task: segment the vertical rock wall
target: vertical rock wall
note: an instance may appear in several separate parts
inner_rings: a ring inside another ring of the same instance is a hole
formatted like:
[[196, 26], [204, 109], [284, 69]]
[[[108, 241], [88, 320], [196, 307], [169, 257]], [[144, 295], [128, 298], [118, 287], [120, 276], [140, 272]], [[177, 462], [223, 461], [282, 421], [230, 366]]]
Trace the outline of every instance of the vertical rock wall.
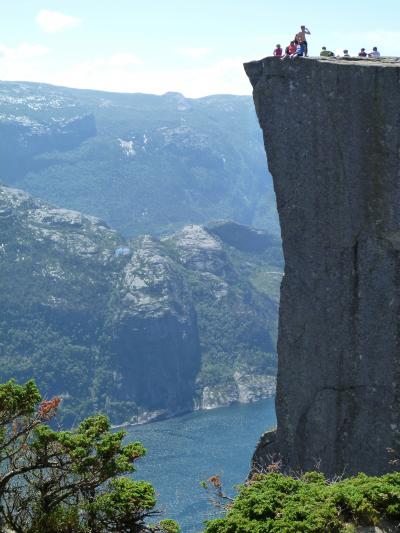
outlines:
[[400, 318], [400, 64], [393, 62], [366, 62], [325, 61], [313, 59], [281, 61], [270, 58], [246, 64], [245, 68], [254, 89], [254, 99], [265, 142], [270, 171], [273, 175], [281, 226], [286, 267], [282, 285], [278, 349], [279, 357], [278, 386], [276, 402], [278, 424], [276, 433], [263, 435], [254, 457], [254, 467], [264, 467], [274, 456], [281, 455], [286, 469], [309, 470], [318, 465], [327, 474], [365, 472], [374, 475], [391, 469], [387, 448], [392, 447], [400, 429]]

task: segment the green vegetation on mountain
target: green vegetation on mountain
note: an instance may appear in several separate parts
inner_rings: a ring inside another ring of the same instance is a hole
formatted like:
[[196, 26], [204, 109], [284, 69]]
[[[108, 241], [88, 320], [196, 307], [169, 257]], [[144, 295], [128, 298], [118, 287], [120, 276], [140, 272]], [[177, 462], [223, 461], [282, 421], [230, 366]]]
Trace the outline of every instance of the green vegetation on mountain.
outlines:
[[127, 237], [145, 233], [156, 234], [170, 233], [188, 224], [202, 224], [214, 219], [231, 219], [244, 224], [265, 228], [279, 236], [279, 228], [271, 179], [267, 171], [261, 134], [250, 97], [222, 95], [190, 100], [177, 93], [168, 93], [162, 96], [139, 94], [121, 94], [69, 89], [40, 84], [0, 82], [0, 143], [1, 181], [9, 185], [17, 186], [54, 204], [100, 217]]
[[[275, 339], [278, 303], [254, 282], [262, 271], [282, 272], [282, 260], [279, 240], [267, 233], [229, 222], [203, 226], [187, 226], [177, 233], [160, 239], [144, 235], [129, 242], [98, 219], [63, 209], [57, 209], [18, 190], [0, 186], [0, 298], [2, 305], [0, 316], [0, 375], [3, 380], [14, 378], [21, 382], [34, 378], [47, 396], [58, 394], [64, 399], [63, 416], [72, 424], [93, 412], [106, 412], [114, 423], [140, 422], [190, 411], [195, 408], [209, 408], [237, 401], [252, 401], [273, 393], [276, 369]], [[281, 277], [273, 274], [270, 283], [279, 285]]]
[[326, 533], [356, 532], [358, 526], [377, 526], [386, 520], [392, 523], [391, 531], [398, 531], [395, 524], [400, 522], [400, 473], [393, 473], [378, 477], [369, 477], [364, 474], [330, 483], [321, 473], [309, 472], [298, 478], [294, 478], [277, 473], [255, 475], [252, 480], [240, 488], [238, 495], [229, 509], [225, 517], [209, 521], [205, 529], [206, 533]]
[[58, 431], [52, 428], [61, 400], [57, 397], [43, 401], [36, 385], [31, 381], [22, 386], [10, 381], [0, 385], [0, 522], [2, 532], [11, 530], [17, 533], [108, 533], [112, 531], [120, 533], [142, 532], [179, 533], [179, 527], [171, 520], [165, 520], [153, 525], [148, 522], [149, 517], [157, 515], [155, 490], [150, 483], [132, 478], [138, 460], [146, 453], [140, 442], [123, 443], [126, 435], [123, 431], [113, 432], [106, 416], [93, 416], [83, 421], [73, 431]]

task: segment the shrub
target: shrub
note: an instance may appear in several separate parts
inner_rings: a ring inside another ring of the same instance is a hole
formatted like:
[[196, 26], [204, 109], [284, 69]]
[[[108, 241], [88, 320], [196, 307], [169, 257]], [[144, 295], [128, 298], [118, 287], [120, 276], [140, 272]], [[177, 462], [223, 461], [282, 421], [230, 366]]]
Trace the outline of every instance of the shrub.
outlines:
[[92, 416], [83, 421], [77, 428], [70, 431], [58, 431], [53, 428], [51, 422], [57, 414], [60, 403], [59, 397], [43, 401], [35, 384], [31, 381], [22, 386], [11, 381], [0, 385], [0, 527], [2, 532], [6, 527], [18, 533], [138, 533], [142, 531], [176, 533], [180, 530], [173, 521], [167, 520], [162, 524], [146, 525], [146, 518], [157, 515], [155, 491], [151, 484], [123, 476], [135, 472], [136, 462], [145, 454], [145, 450], [139, 442], [124, 443], [126, 432], [113, 432], [108, 417], [101, 415]]
[[207, 521], [205, 533], [317, 533], [326, 532], [333, 533], [354, 531], [356, 525], [373, 526], [385, 519], [400, 520], [400, 473], [393, 473], [378, 477], [369, 477], [363, 474], [335, 482], [330, 482], [320, 473], [310, 472], [297, 479], [278, 473], [258, 475], [255, 480], [241, 487], [238, 495], [224, 518]]

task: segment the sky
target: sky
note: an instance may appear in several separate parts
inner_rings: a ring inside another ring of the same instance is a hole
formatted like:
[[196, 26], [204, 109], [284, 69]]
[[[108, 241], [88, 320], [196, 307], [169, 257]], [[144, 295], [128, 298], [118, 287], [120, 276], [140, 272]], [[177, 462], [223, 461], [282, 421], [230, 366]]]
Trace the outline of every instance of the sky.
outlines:
[[276, 44], [286, 45], [303, 23], [310, 29], [309, 50], [311, 55], [318, 55], [322, 45], [336, 52], [346, 48], [355, 54], [362, 46], [368, 50], [377, 45], [383, 55], [400, 55], [400, 0], [338, 0], [327, 2], [303, 0], [301, 5], [273, 0], [0, 0], [0, 79], [49, 83], [71, 87], [123, 92], [140, 92], [160, 94], [170, 91], [180, 92], [189, 97], [199, 97], [211, 94], [251, 94], [250, 85], [243, 72], [242, 63], [271, 55]]

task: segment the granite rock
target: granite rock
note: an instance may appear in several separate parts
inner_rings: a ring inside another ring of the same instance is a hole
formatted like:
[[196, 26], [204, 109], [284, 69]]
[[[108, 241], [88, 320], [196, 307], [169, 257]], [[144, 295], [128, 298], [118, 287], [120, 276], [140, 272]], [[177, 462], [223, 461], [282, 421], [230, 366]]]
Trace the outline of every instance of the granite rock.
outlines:
[[269, 58], [246, 64], [245, 68], [254, 89], [254, 100], [265, 143], [270, 171], [273, 175], [281, 226], [285, 263], [285, 275], [282, 281], [278, 348], [279, 360], [276, 403], [278, 425], [276, 435], [269, 433], [261, 440], [254, 457], [254, 466], [264, 467], [272, 456], [280, 456], [287, 471], [315, 469], [316, 463], [326, 475], [364, 473], [376, 475], [391, 470], [387, 449], [392, 448], [400, 427], [400, 331], [399, 322], [400, 300], [400, 104], [400, 63], [394, 59], [390, 61], [351, 61], [304, 59], [283, 61]]

